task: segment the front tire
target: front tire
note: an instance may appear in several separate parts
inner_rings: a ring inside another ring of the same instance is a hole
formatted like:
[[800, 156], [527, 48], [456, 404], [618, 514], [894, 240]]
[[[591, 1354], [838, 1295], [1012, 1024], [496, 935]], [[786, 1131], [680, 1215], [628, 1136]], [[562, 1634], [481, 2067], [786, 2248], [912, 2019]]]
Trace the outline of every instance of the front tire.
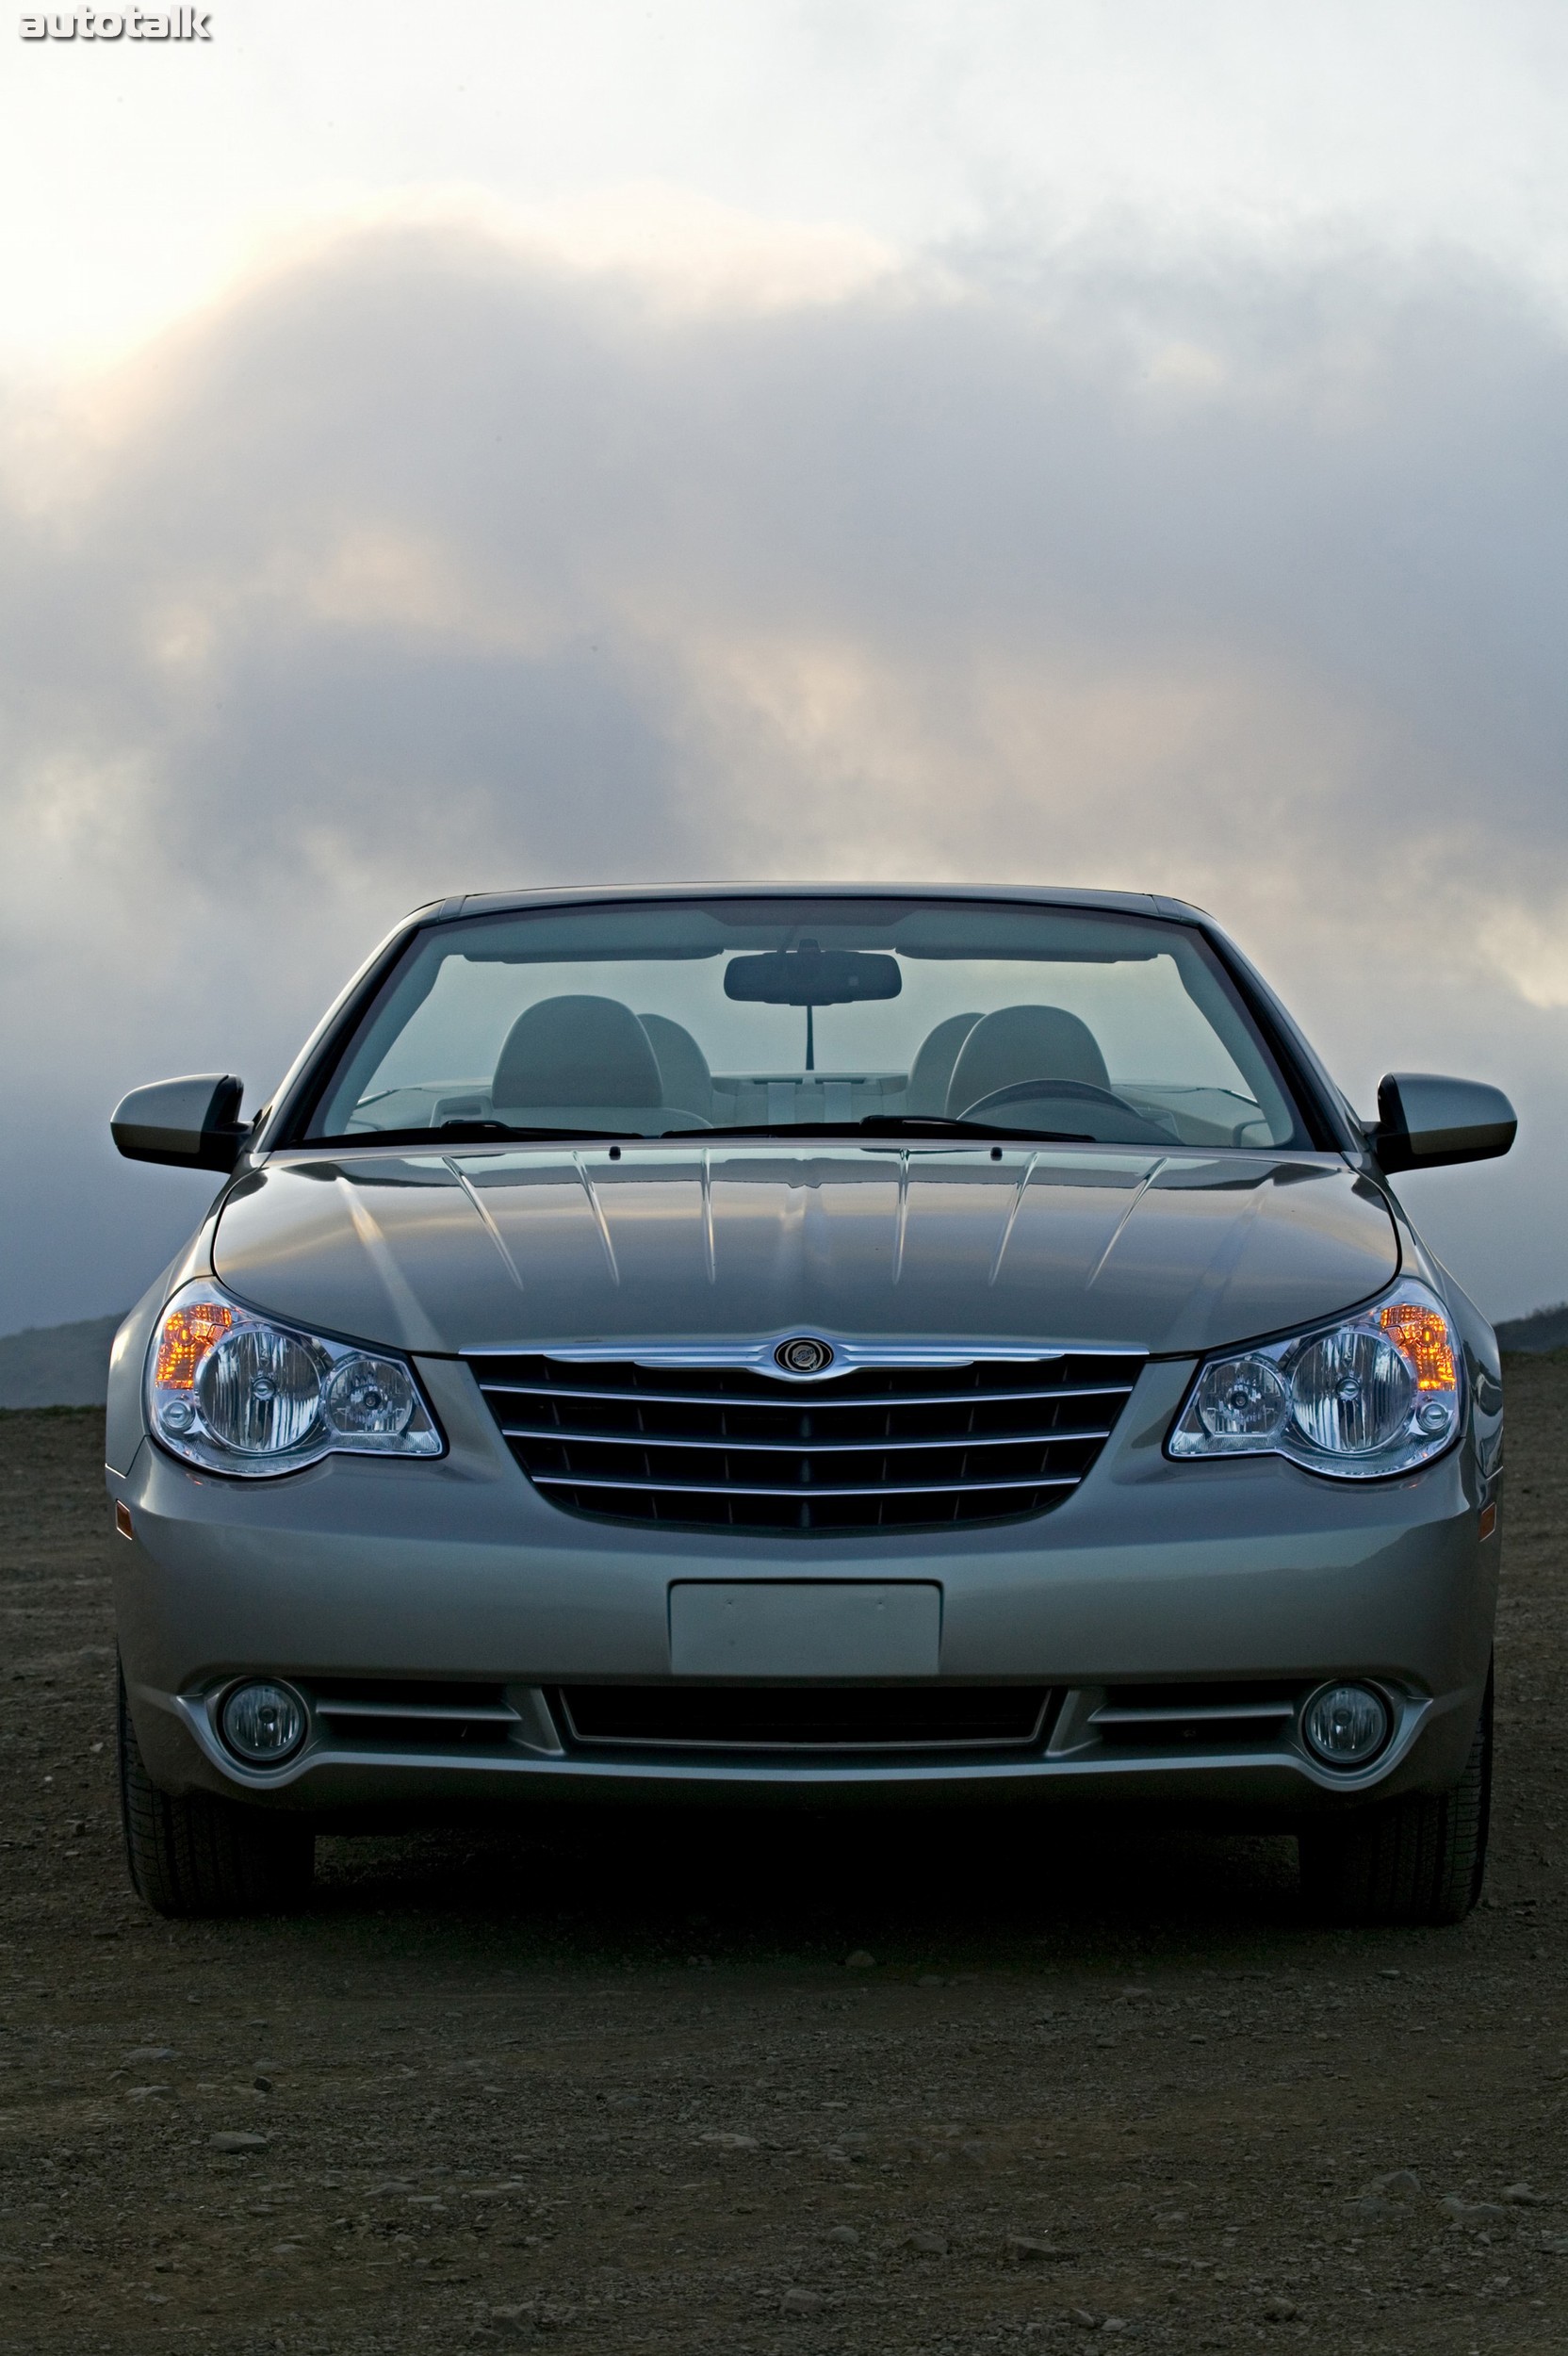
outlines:
[[147, 1774], [129, 1710], [122, 1673], [118, 1677], [117, 1712], [118, 1754], [122, 1823], [130, 1879], [139, 1896], [157, 1913], [171, 1919], [293, 1912], [307, 1903], [314, 1869], [314, 1832], [307, 1821], [273, 1814], [207, 1794], [172, 1795], [157, 1789]]
[[1463, 1920], [1481, 1895], [1488, 1840], [1493, 1766], [1494, 1680], [1491, 1669], [1464, 1775], [1451, 1792], [1436, 1795], [1414, 1794], [1304, 1825], [1298, 1835], [1302, 1891], [1309, 1909], [1321, 1920], [1347, 1925], [1451, 1925]]

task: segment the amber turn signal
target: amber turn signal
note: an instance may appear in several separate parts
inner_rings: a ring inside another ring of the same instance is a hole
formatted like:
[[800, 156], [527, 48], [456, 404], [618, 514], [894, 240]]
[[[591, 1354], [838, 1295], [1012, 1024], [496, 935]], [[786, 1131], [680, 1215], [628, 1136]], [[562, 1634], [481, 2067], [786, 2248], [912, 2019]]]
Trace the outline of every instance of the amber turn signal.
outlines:
[[192, 1390], [201, 1361], [235, 1322], [235, 1312], [220, 1303], [202, 1302], [170, 1311], [165, 1318], [158, 1343], [155, 1381], [160, 1388]]
[[1439, 1312], [1417, 1301], [1398, 1301], [1379, 1311], [1379, 1321], [1384, 1331], [1400, 1347], [1415, 1367], [1419, 1391], [1452, 1391], [1456, 1383], [1455, 1357], [1447, 1321]]

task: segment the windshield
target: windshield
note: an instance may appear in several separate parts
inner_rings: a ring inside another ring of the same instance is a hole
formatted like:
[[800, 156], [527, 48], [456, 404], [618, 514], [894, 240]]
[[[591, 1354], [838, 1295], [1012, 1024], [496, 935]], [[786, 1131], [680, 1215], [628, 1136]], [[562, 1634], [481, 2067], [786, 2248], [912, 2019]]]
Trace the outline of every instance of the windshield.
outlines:
[[1212, 948], [1192, 926], [1119, 914], [1003, 903], [759, 896], [591, 905], [485, 915], [419, 929], [328, 1078], [303, 1134], [308, 1139], [471, 1140], [510, 1136], [650, 1137], [691, 1132], [998, 1135], [1140, 1147], [1271, 1148], [1309, 1142], [1279, 1073]]

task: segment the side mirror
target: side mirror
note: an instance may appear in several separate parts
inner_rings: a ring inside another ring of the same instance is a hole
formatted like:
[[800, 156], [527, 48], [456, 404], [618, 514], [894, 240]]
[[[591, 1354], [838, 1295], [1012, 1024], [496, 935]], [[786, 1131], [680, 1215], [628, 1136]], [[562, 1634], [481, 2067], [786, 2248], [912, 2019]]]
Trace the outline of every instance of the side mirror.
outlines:
[[1424, 1073], [1386, 1074], [1379, 1084], [1379, 1122], [1371, 1143], [1381, 1168], [1388, 1173], [1466, 1162], [1506, 1154], [1514, 1141], [1518, 1121], [1509, 1099], [1497, 1088], [1486, 1084]]
[[159, 1164], [228, 1172], [233, 1170], [250, 1129], [238, 1121], [244, 1084], [233, 1075], [203, 1075], [170, 1080], [131, 1090], [111, 1115], [111, 1136], [121, 1155]]

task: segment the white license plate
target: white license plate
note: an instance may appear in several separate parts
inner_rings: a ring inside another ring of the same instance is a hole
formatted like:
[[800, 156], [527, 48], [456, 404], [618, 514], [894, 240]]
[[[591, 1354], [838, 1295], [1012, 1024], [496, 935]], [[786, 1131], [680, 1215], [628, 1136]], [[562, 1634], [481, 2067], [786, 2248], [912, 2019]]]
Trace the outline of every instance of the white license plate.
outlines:
[[759, 1581], [739, 1582], [680, 1581], [670, 1588], [670, 1645], [673, 1675], [738, 1677], [863, 1677], [936, 1676], [939, 1669], [941, 1589], [936, 1582]]

